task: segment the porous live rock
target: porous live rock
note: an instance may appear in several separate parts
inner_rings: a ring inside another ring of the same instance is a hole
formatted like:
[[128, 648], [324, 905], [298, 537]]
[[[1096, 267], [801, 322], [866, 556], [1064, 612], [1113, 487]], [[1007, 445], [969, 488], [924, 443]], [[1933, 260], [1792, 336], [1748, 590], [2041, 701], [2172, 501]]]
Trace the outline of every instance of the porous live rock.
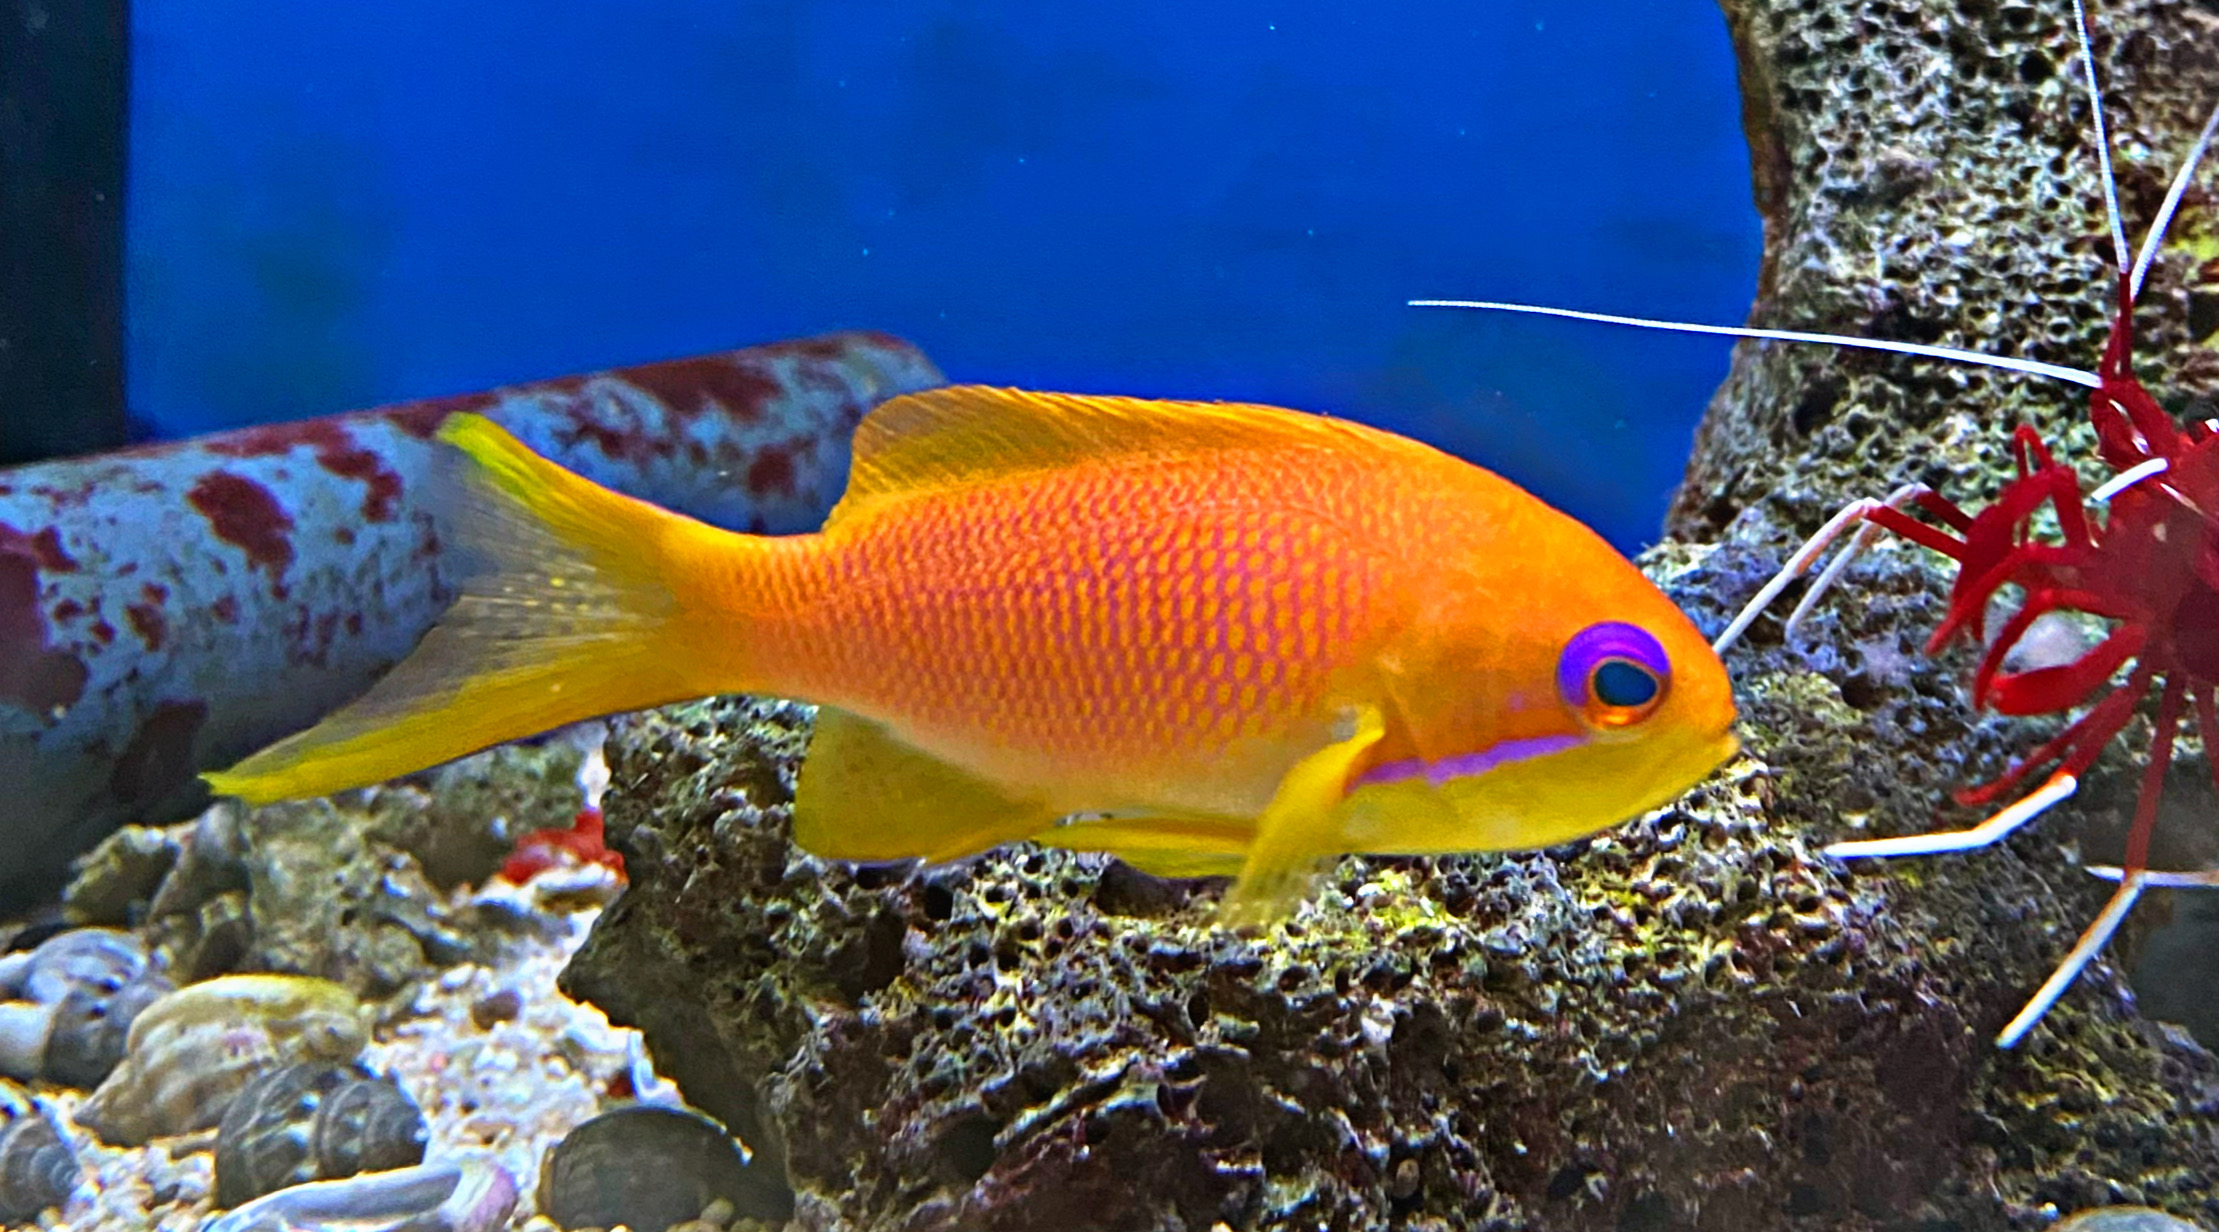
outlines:
[[[1590, 841], [1535, 854], [1346, 862], [1293, 924], [1250, 939], [1210, 928], [1212, 892], [1162, 886], [1104, 859], [1014, 847], [946, 870], [833, 867], [790, 846], [785, 814], [806, 711], [727, 699], [638, 717], [613, 742], [609, 829], [633, 881], [566, 975], [566, 986], [643, 1031], [665, 1072], [788, 1177], [802, 1229], [1309, 1229], [2043, 1228], [2064, 1211], [2135, 1201], [2212, 1222], [2219, 1064], [2180, 1031], [2136, 1017], [2114, 968], [2100, 963], [2017, 1051], [1990, 1043], [2103, 897], [2060, 840], [2132, 799], [2132, 756], [2116, 754], [2074, 805], [1994, 853], [1847, 867], [1816, 854], [1825, 841], [1970, 821], [1949, 790], [2000, 770], [2044, 723], [1985, 719], [1965, 705], [1962, 658], [1919, 655], [1947, 594], [1940, 562], [1896, 549], [1858, 570], [1793, 648], [1768, 620], [1735, 656], [1748, 754], [1675, 806]], [[2063, 4], [1732, 0], [1767, 247], [1757, 323], [2002, 348], [2092, 366], [2106, 315], [2091, 150]], [[2075, 393], [1919, 360], [1747, 346], [1711, 414], [1652, 574], [1712, 629], [1840, 504], [1916, 477], [1974, 503], [2005, 473], [2009, 422], [2028, 416], [2069, 451], [2087, 447]], [[2127, 205], [2142, 218], [2219, 88], [2219, 37], [2208, 9], [2151, 0], [2101, 12], [2098, 52], [2123, 136]], [[2191, 219], [2153, 277], [2145, 356], [2160, 397], [2188, 400], [2211, 388]]]
[[[2093, 369], [2102, 351], [2117, 295], [2090, 108], [2069, 3], [1839, 5], [1826, 0], [1730, 0], [1766, 247], [1751, 324], [1932, 343]], [[1817, 346], [1742, 345], [1705, 421], [1669, 526], [1685, 542], [1718, 541], [1712, 567], [1765, 572], [1844, 503], [1918, 480], [1975, 511], [2013, 474], [2012, 428], [2030, 424], [2082, 477], [2084, 491], [2111, 477], [2095, 452], [2084, 388], [1958, 364]], [[1729, 661], [1751, 709], [1777, 734], [1818, 724], [1800, 705], [1814, 690], [1836, 692], [1872, 738], [1860, 749], [1837, 748], [1857, 769], [1790, 798], [1825, 802], [1807, 821], [1886, 833], [1972, 823], [1978, 814], [1948, 806], [1946, 789], [1990, 779], [2060, 725], [1973, 715], [1963, 703], [1972, 656], [1961, 650], [1931, 662], [1918, 653], [1941, 617], [1953, 565], [1932, 553], [1883, 539], [1880, 559], [1853, 574], [1791, 650], [1770, 620]], [[2219, 12], [2176, 0], [2093, 4], [2096, 55], [2129, 240], [2137, 243], [2219, 94]], [[1998, 903], [2021, 903], [2030, 922], [2013, 931], [2059, 953], [2109, 891], [2097, 881], [2059, 873], [2061, 841], [2095, 861], [2119, 859], [2151, 733], [2146, 716], [2089, 773], [2074, 801], [1978, 864]], [[2150, 272], [2136, 312], [2136, 372], [2169, 411], [2205, 418], [2219, 389], [2219, 268], [2209, 196], [2192, 190]], [[2214, 798], [2198, 737], [2187, 734], [2168, 777], [2153, 858], [2160, 867], [2202, 867], [2219, 857]], [[1697, 583], [1720, 608], [1747, 594], [1747, 577]], [[2057, 622], [2070, 658], [2103, 629]], [[2219, 974], [2206, 959], [2161, 974], [2176, 980], [2199, 967], [2207, 989]], [[2154, 901], [2129, 928], [2145, 929], [2164, 909]], [[2166, 988], [2154, 997], [2173, 1006], [2198, 998]]]
[[457, 906], [445, 891], [458, 882], [482, 882], [496, 870], [520, 834], [568, 822], [578, 808], [578, 742], [560, 738], [542, 744], [498, 749], [387, 787], [249, 810], [219, 804], [191, 823], [158, 832], [126, 827], [82, 859], [66, 898], [71, 918], [84, 922], [143, 924], [173, 971], [188, 981], [241, 970], [285, 972], [331, 978], [372, 999], [389, 998], [459, 962], [485, 962], [502, 939], [501, 914]]

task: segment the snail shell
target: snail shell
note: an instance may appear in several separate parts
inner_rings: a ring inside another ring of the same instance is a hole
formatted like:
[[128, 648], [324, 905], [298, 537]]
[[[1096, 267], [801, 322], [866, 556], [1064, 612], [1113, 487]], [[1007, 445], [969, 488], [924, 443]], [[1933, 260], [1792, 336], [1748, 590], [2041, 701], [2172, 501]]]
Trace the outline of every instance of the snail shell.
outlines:
[[782, 1183], [754, 1175], [723, 1126], [697, 1114], [653, 1105], [632, 1105], [607, 1112], [581, 1123], [549, 1151], [542, 1168], [538, 1196], [541, 1212], [565, 1228], [627, 1226], [635, 1232], [663, 1232], [674, 1224], [697, 1218], [711, 1203], [723, 1198], [739, 1213], [783, 1220], [792, 1201]]
[[81, 1088], [95, 1087], [119, 1063], [131, 1023], [146, 1006], [173, 987], [132, 935], [108, 929], [83, 929], [57, 934], [30, 952], [0, 958], [0, 993], [11, 999], [0, 1007], [0, 1073]]
[[392, 1079], [375, 1077], [359, 1067], [305, 1063], [261, 1073], [240, 1090], [219, 1125], [215, 1157], [217, 1202], [227, 1208], [292, 1185], [412, 1166], [423, 1160], [429, 1130], [420, 1109]]
[[96, 1088], [121, 1062], [131, 1026], [146, 1007], [175, 989], [168, 978], [150, 966], [119, 985], [75, 984], [54, 1007], [45, 1047], [41, 1076], [54, 1083], [81, 1089]]
[[329, 981], [301, 976], [242, 975], [223, 977], [188, 986], [158, 998], [141, 1013], [129, 1032], [125, 1058], [77, 1112], [77, 1121], [113, 1146], [139, 1146], [154, 1138], [216, 1127], [240, 1090], [261, 1072], [298, 1062], [347, 1063], [357, 1058], [368, 1037], [362, 1006], [345, 988]]
[[83, 1171], [68, 1145], [45, 1115], [24, 1100], [17, 1107], [0, 1110], [0, 1155], [0, 1224], [26, 1224], [34, 1222], [42, 1211], [63, 1205], [77, 1186]]

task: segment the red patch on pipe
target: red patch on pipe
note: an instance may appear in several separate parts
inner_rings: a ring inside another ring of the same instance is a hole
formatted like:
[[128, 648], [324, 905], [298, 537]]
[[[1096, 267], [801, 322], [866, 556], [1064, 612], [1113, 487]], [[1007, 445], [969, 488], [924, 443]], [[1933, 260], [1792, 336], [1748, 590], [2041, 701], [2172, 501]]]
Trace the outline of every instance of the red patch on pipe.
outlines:
[[407, 434], [418, 439], [430, 439], [447, 416], [462, 411], [482, 411], [499, 402], [499, 395], [487, 392], [433, 399], [405, 404], [374, 413]]
[[342, 451], [319, 452], [317, 456], [320, 464], [337, 476], [361, 481], [368, 487], [361, 507], [362, 517], [372, 522], [390, 521], [402, 489], [401, 475], [391, 469], [372, 451], [353, 446]]
[[294, 523], [268, 489], [256, 480], [219, 470], [203, 476], [187, 493], [188, 502], [206, 518], [217, 537], [244, 550], [251, 564], [263, 566], [274, 579], [280, 579], [295, 555], [289, 538]]
[[318, 464], [336, 476], [364, 483], [368, 490], [361, 506], [363, 518], [377, 523], [390, 520], [402, 488], [402, 479], [374, 451], [362, 447], [338, 420], [327, 418], [241, 429], [204, 441], [206, 451], [225, 457], [250, 458], [283, 454], [301, 446], [311, 448]]
[[[832, 335], [782, 341], [752, 348], [756, 353], [779, 356], [793, 356], [814, 361], [835, 361], [844, 357], [849, 351], [848, 336]], [[883, 343], [899, 343], [890, 335], [879, 334], [871, 340]]]
[[751, 422], [762, 418], [769, 403], [786, 393], [786, 385], [754, 363], [722, 355], [675, 360], [626, 369], [612, 375], [651, 395], [681, 420], [715, 412], [719, 406], [739, 420]]
[[39, 609], [38, 560], [29, 552], [0, 543], [0, 698], [42, 714], [74, 704], [82, 695], [89, 672], [83, 661], [71, 652], [47, 649], [45, 621]]
[[590, 440], [608, 459], [631, 462], [641, 451], [641, 442], [632, 435], [594, 423], [579, 422], [556, 429], [556, 439], [567, 448], [576, 449], [582, 442]]
[[61, 544], [57, 529], [49, 526], [34, 534], [26, 535], [6, 523], [0, 523], [0, 552], [17, 552], [28, 555], [41, 570], [62, 573], [75, 572], [79, 567], [78, 562], [68, 554]]
[[796, 487], [796, 471], [791, 444], [761, 447], [746, 469], [744, 479], [747, 489], [754, 495], [760, 497], [772, 495], [792, 496]]
[[142, 722], [115, 763], [108, 782], [111, 795], [129, 806], [155, 803], [187, 784], [194, 774], [193, 743], [208, 713], [204, 702], [163, 702]]
[[160, 608], [150, 603], [139, 603], [126, 606], [127, 619], [146, 647], [149, 652], [160, 650], [166, 637], [166, 620]]

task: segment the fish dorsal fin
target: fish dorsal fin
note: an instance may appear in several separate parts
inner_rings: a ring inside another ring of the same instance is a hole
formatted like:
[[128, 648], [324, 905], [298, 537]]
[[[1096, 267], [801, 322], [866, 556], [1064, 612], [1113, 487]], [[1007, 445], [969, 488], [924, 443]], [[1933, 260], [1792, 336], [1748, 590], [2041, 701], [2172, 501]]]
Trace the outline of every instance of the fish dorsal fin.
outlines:
[[820, 706], [798, 781], [793, 820], [795, 842], [812, 853], [829, 859], [875, 861], [920, 858], [933, 862], [952, 860], [1026, 837], [1049, 826], [1059, 813], [1041, 802], [1010, 791], [910, 746], [877, 722], [828, 706]]
[[1350, 421], [1255, 404], [1161, 401], [1115, 396], [1044, 393], [973, 385], [943, 387], [892, 398], [868, 414], [856, 430], [850, 486], [830, 519], [836, 522], [880, 501], [956, 490], [1090, 461], [1188, 456], [1220, 450], [1335, 449], [1361, 442], [1374, 446], [1397, 439]]

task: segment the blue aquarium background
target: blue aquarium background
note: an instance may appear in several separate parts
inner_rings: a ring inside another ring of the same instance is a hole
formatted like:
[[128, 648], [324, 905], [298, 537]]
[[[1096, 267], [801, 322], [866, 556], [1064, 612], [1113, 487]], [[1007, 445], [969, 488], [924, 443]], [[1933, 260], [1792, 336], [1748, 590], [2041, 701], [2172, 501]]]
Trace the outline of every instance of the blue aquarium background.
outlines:
[[1759, 251], [1729, 43], [1720, 12], [1705, 0], [1444, 0], [1365, 6], [1122, 0], [1119, 4], [695, 0], [274, 5], [223, 0], [140, 0], [135, 10], [129, 221], [129, 385], [135, 415], [169, 437], [852, 327], [882, 328], [917, 341], [953, 379], [1142, 395], [1263, 400], [1346, 415], [1412, 434], [1501, 471], [1631, 547], [1653, 538], [1700, 412], [1728, 359], [1723, 341], [1403, 307], [1412, 296], [1500, 297], [1727, 323], [1745, 315]]

